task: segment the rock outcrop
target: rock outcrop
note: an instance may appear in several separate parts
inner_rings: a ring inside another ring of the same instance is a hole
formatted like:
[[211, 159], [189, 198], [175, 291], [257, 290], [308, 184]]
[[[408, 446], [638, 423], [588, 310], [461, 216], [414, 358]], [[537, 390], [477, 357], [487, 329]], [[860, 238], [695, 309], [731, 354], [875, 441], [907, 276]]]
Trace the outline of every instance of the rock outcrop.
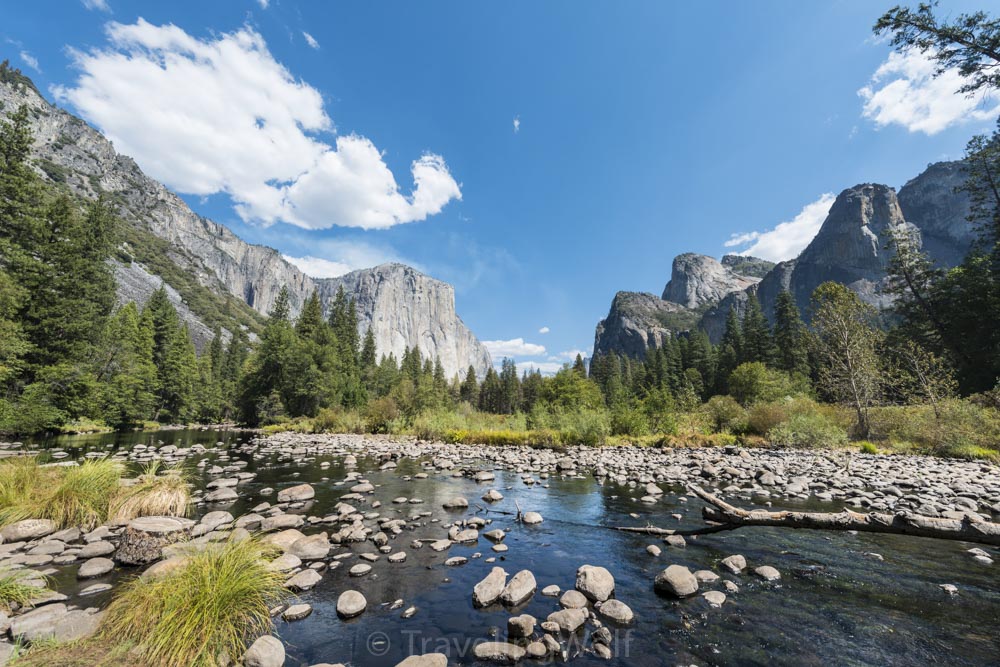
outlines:
[[899, 190], [898, 199], [905, 220], [920, 229], [924, 249], [941, 267], [948, 268], [958, 265], [964, 259], [977, 237], [975, 226], [967, 220], [970, 210], [969, 194], [957, 189], [964, 184], [966, 177], [963, 161], [933, 163], [922, 173], [908, 182]]
[[685, 253], [673, 258], [671, 277], [663, 292], [662, 299], [676, 303], [693, 310], [707, 304], [716, 303], [730, 293], [742, 290], [756, 283], [759, 278], [738, 274], [712, 257], [693, 253]]
[[[292, 314], [297, 314], [306, 297], [318, 289], [326, 306], [340, 284], [357, 299], [361, 334], [374, 325], [378, 355], [394, 353], [399, 357], [405, 347], [419, 346], [423, 354], [440, 357], [449, 377], [471, 365], [483, 374], [491, 363], [488, 352], [455, 314], [453, 287], [398, 264], [360, 271], [332, 280], [312, 279], [271, 248], [246, 243], [226, 227], [194, 213], [183, 200], [160, 183], [145, 175], [132, 158], [118, 154], [109, 140], [80, 119], [46, 101], [26, 76], [19, 79], [0, 83], [0, 120], [23, 105], [29, 109], [34, 136], [33, 159], [39, 172], [51, 180], [65, 184], [75, 195], [92, 200], [102, 193], [110, 195], [121, 218], [136, 232], [129, 236], [133, 243], [142, 243], [154, 237], [160, 245], [154, 252], [159, 266], [141, 260], [115, 263], [120, 302], [134, 300], [142, 303], [165, 281], [169, 295], [201, 348], [211, 337], [211, 330], [188, 305], [194, 301], [182, 285], [169, 282], [172, 278], [160, 272], [166, 262], [220, 299], [266, 315], [283, 286], [289, 290]], [[248, 309], [243, 321], [255, 316]], [[131, 247], [122, 251], [131, 254], [137, 248]]]
[[608, 316], [598, 324], [595, 335], [594, 356], [613, 351], [635, 357], [642, 357], [649, 346], [660, 347], [665, 339], [679, 331], [689, 329], [697, 320], [690, 310], [674, 302], [665, 301], [650, 293], [628, 292], [619, 292], [615, 295]]
[[363, 334], [371, 327], [379, 354], [393, 353], [399, 360], [407, 347], [418, 346], [422, 353], [439, 359], [448, 377], [464, 373], [471, 364], [479, 374], [484, 374], [492, 363], [489, 353], [456, 314], [454, 288], [449, 284], [429, 277], [408, 266], [397, 263], [388, 263], [369, 269], [358, 270], [336, 278], [315, 281], [325, 304], [331, 302], [340, 287], [357, 299], [360, 329]]

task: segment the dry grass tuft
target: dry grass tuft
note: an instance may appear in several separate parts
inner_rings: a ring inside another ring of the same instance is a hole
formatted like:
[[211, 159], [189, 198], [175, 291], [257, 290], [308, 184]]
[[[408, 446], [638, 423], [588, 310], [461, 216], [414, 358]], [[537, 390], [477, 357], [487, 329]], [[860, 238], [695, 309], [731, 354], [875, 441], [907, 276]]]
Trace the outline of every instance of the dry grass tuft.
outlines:
[[161, 474], [162, 466], [157, 460], [146, 466], [134, 485], [123, 487], [112, 500], [108, 517], [113, 521], [122, 523], [141, 516], [185, 516], [188, 510], [191, 496], [189, 475], [183, 468], [165, 468]]

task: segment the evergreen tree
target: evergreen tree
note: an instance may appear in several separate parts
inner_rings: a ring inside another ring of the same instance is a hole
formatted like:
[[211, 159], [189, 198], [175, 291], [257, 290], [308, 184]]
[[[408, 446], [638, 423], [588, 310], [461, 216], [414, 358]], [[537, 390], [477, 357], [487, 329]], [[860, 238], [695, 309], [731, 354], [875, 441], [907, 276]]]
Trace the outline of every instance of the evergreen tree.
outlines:
[[465, 377], [461, 385], [459, 395], [461, 400], [466, 402], [474, 406], [478, 404], [479, 394], [479, 388], [475, 369], [471, 364], [467, 369]]
[[808, 353], [808, 341], [806, 329], [794, 299], [790, 292], [782, 289], [777, 298], [775, 308], [774, 342], [776, 350], [775, 363], [778, 368], [789, 373], [797, 373], [805, 376], [809, 376]]
[[769, 325], [762, 311], [759, 301], [753, 292], [748, 297], [743, 317], [741, 330], [742, 336], [742, 343], [740, 359], [741, 363], [752, 362], [770, 363], [774, 355], [774, 344]]

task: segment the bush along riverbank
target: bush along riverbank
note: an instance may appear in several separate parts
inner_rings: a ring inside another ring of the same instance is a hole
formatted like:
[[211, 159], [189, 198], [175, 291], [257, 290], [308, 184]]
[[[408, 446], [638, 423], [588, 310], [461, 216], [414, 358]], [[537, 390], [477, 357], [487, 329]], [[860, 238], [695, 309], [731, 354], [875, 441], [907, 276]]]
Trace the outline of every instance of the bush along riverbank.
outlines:
[[[447, 555], [452, 546], [475, 546], [485, 536], [490, 554], [471, 554], [491, 564], [508, 553], [504, 530], [487, 530], [495, 520], [485, 508], [502, 501], [505, 493], [493, 486], [501, 469], [520, 475], [522, 485], [546, 487], [552, 479], [592, 479], [631, 490], [642, 506], [654, 507], [681, 489], [679, 501], [698, 499], [682, 490], [695, 483], [722, 497], [757, 503], [807, 501], [864, 512], [909, 513], [975, 523], [1000, 516], [1000, 467], [987, 463], [911, 455], [881, 456], [842, 450], [749, 449], [734, 445], [713, 448], [571, 447], [558, 451], [523, 446], [444, 443], [389, 436], [329, 435], [286, 432], [270, 436], [246, 436], [232, 446], [138, 447], [109, 459], [45, 466], [24, 457], [0, 460], [0, 602], [6, 610], [9, 643], [0, 643], [0, 653], [14, 658], [13, 665], [283, 665], [286, 645], [272, 635], [276, 616], [290, 623], [310, 616], [311, 606], [303, 597], [339, 566], [350, 569], [348, 581], [368, 576], [377, 568], [405, 567], [410, 552], [426, 548], [450, 567], [467, 564], [469, 557]], [[604, 565], [578, 564], [575, 592], [540, 585], [529, 569], [510, 575], [497, 566], [469, 593], [477, 606], [508, 605], [513, 612], [537, 593], [563, 596], [538, 628], [535, 616], [511, 615], [505, 640], [478, 643], [474, 654], [484, 661], [553, 656], [579, 641], [588, 653], [609, 658], [617, 648], [603, 625], [631, 625], [636, 602], [615, 594], [615, 574]], [[726, 605], [727, 596], [752, 594], [740, 577], [767, 583], [781, 582], [782, 573], [765, 559], [751, 563], [741, 554], [729, 554], [722, 562], [700, 562], [701, 569], [667, 561], [647, 590], [676, 600], [699, 599], [715, 610]], [[246, 468], [309, 460], [343, 471], [321, 485], [292, 481], [247, 493], [257, 474]], [[460, 497], [441, 500], [447, 521], [422, 508], [421, 485], [428, 476], [467, 477], [481, 486], [481, 502]], [[422, 472], [403, 476], [409, 494], [390, 498], [355, 468], [362, 458], [387, 475], [406, 464]], [[362, 615], [371, 604], [357, 589], [346, 587], [338, 592], [336, 611], [343, 619]], [[74, 569], [74, 579], [95, 582], [69, 596], [49, 587], [59, 568]], [[662, 550], [682, 547], [686, 539], [667, 529], [661, 545], [649, 544], [644, 557], [660, 557]], [[517, 506], [517, 523], [530, 527], [547, 521], [535, 508]], [[996, 550], [968, 549], [969, 562], [992, 565]], [[420, 611], [403, 600], [379, 600], [409, 618]], [[194, 478], [182, 470], [199, 470], [208, 482], [192, 485]], [[241, 502], [249, 509], [236, 515], [225, 509]], [[639, 513], [622, 519], [641, 529]], [[137, 476], [125, 476], [125, 466], [140, 466]], [[329, 506], [316, 502], [337, 488]], [[359, 562], [349, 563], [357, 547], [363, 550]], [[104, 600], [89, 607], [87, 598]]]

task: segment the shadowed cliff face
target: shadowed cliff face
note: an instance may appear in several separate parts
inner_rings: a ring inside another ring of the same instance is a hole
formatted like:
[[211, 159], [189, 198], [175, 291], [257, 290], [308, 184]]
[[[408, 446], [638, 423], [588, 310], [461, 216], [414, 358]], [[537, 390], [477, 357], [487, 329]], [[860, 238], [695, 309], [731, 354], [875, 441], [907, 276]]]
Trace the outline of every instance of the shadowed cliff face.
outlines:
[[[262, 316], [269, 311], [283, 286], [289, 290], [293, 315], [312, 292], [319, 289], [326, 306], [335, 293], [325, 288], [328, 281], [313, 279], [283, 259], [275, 249], [246, 243], [224, 226], [194, 213], [181, 198], [142, 172], [132, 158], [118, 154], [106, 138], [82, 120], [48, 103], [33, 88], [0, 83], [0, 119], [26, 104], [31, 115], [34, 138], [33, 154], [38, 171], [50, 179], [64, 183], [77, 196], [93, 199], [103, 192], [111, 196], [124, 222], [169, 242], [169, 259], [185, 273], [194, 276], [201, 285], [217, 294], [232, 294]], [[425, 355], [440, 357], [449, 376], [472, 365], [483, 374], [490, 364], [488, 352], [455, 314], [453, 288], [401, 265], [386, 265], [348, 275], [364, 274], [369, 280], [343, 280], [346, 291], [357, 298], [361, 333], [375, 325], [377, 350], [380, 355], [395, 352], [398, 359], [404, 347], [419, 347]], [[163, 279], [151, 267], [116, 265], [120, 301], [144, 301]], [[211, 331], [168, 282], [168, 292], [201, 348]], [[380, 285], [378, 290], [367, 289], [370, 284]]]
[[613, 351], [641, 358], [649, 346], [660, 347], [666, 338], [678, 331], [687, 329], [696, 319], [689, 310], [678, 304], [660, 299], [653, 294], [633, 292], [618, 292], [613, 300], [608, 316], [597, 325], [594, 347], [594, 355], [603, 354]]
[[976, 239], [976, 228], [968, 220], [970, 209], [969, 195], [958, 189], [965, 183], [966, 177], [964, 165], [961, 161], [933, 163], [922, 173], [905, 184], [898, 193], [899, 204], [905, 220], [920, 229], [924, 249], [942, 268], [956, 267], [968, 253]]

